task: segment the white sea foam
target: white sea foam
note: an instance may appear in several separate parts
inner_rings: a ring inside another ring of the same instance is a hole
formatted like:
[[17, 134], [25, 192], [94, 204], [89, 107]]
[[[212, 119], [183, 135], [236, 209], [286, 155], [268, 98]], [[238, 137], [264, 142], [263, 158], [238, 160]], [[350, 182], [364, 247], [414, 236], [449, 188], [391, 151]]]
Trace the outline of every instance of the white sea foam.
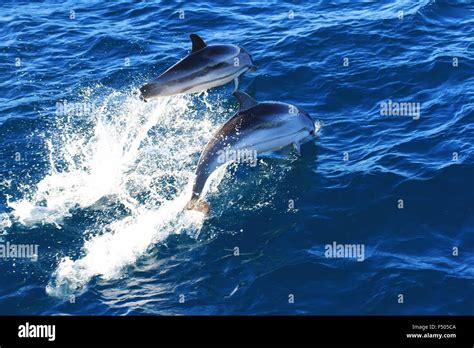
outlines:
[[85, 255], [75, 261], [67, 257], [62, 260], [54, 274], [54, 278], [47, 287], [47, 291], [50, 295], [63, 296], [81, 292], [92, 277], [99, 276], [105, 279], [111, 279], [119, 276], [124, 267], [135, 263], [138, 258], [146, 253], [150, 246], [164, 239], [173, 233], [180, 233], [184, 231], [197, 230], [201, 228], [204, 216], [198, 213], [188, 212], [184, 208], [189, 198], [188, 194], [183, 194], [175, 199], [164, 203], [161, 207], [156, 210], [138, 207], [133, 215], [114, 222], [108, 226], [109, 232], [86, 241], [84, 247]]
[[[50, 295], [63, 296], [82, 291], [92, 277], [100, 276], [106, 279], [117, 277], [126, 266], [132, 264], [152, 246], [172, 233], [198, 233], [204, 218], [202, 214], [186, 211], [184, 208], [191, 194], [191, 187], [196, 156], [209, 138], [217, 125], [212, 123], [209, 113], [213, 110], [204, 97], [205, 110], [196, 111], [193, 105], [193, 97], [176, 97], [160, 99], [151, 103], [144, 103], [131, 94], [127, 95], [113, 92], [102, 98], [100, 107], [94, 109], [95, 114], [83, 119], [75, 119], [70, 115], [58, 123], [55, 137], [46, 140], [50, 167], [49, 173], [20, 200], [8, 202], [9, 207], [13, 209], [11, 216], [14, 221], [29, 226], [41, 224], [52, 224], [61, 227], [65, 218], [69, 216], [77, 209], [90, 208], [105, 199], [127, 210], [128, 215], [106, 225], [95, 224], [91, 228], [91, 237], [84, 242], [82, 256], [74, 260], [66, 255], [59, 264], [47, 289]], [[85, 98], [89, 104], [90, 93], [86, 93]]]
[[11, 227], [12, 223], [8, 214], [6, 213], [1, 213], [0, 216], [0, 235], [5, 234], [7, 229]]

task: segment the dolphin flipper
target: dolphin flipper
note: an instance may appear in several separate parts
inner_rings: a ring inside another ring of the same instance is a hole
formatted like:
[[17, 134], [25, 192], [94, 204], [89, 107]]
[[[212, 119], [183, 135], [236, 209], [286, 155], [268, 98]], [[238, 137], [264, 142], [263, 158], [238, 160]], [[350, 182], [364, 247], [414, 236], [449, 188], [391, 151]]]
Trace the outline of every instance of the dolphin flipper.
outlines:
[[299, 143], [294, 142], [293, 145], [293, 147], [295, 151], [298, 155], [301, 155], [301, 148]]

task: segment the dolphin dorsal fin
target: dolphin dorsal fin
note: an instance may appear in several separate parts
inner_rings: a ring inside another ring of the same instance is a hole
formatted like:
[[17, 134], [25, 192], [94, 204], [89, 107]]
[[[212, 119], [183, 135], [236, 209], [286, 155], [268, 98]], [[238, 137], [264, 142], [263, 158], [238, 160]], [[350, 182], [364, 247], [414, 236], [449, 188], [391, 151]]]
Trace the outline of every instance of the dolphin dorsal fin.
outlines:
[[257, 105], [259, 103], [250, 96], [244, 92], [237, 90], [232, 93], [232, 94], [239, 102], [240, 105], [239, 110], [245, 110]]
[[206, 47], [207, 46], [206, 44], [201, 37], [196, 34], [191, 34], [190, 37], [192, 44], [192, 49], [191, 53], [197, 52], [198, 51]]

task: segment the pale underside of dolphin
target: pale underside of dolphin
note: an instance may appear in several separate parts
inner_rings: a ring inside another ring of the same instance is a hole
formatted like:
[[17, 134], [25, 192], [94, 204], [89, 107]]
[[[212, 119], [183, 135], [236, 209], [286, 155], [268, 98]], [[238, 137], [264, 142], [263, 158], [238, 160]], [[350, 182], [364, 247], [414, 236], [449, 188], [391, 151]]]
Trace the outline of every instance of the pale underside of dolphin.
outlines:
[[233, 95], [238, 99], [240, 106], [236, 114], [217, 130], [204, 148], [197, 165], [196, 175], [191, 199], [186, 208], [206, 213], [210, 210], [202, 195], [209, 176], [218, 168], [232, 160], [222, 154], [227, 153], [253, 153], [260, 154], [278, 150], [292, 144], [298, 153], [300, 145], [314, 137], [317, 130], [314, 123], [309, 114], [292, 105], [278, 102], [258, 102], [242, 91], [234, 91]]
[[246, 50], [236, 45], [226, 44], [207, 45], [197, 34], [191, 34], [192, 48], [190, 54], [172, 66], [151, 82], [141, 87], [141, 98], [146, 101], [153, 98], [198, 92], [202, 91], [234, 81], [237, 91], [239, 83], [239, 77], [246, 72], [250, 70], [256, 70], [251, 58]]

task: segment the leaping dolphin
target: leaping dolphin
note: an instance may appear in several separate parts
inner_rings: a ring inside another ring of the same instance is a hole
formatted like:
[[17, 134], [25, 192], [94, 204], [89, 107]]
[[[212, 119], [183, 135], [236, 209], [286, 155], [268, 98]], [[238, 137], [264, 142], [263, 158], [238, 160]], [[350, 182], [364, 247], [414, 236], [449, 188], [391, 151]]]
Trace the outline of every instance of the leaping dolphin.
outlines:
[[235, 81], [235, 90], [238, 89], [240, 75], [250, 70], [256, 70], [251, 58], [246, 50], [235, 45], [228, 44], [208, 45], [196, 34], [191, 34], [190, 38], [192, 42], [192, 49], [190, 54], [172, 66], [154, 80], [140, 88], [141, 94], [141, 98], [146, 101], [149, 99], [157, 97], [192, 93], [206, 90], [218, 86], [223, 85], [233, 80]]
[[313, 121], [308, 113], [292, 105], [279, 102], [258, 102], [242, 91], [234, 91], [233, 95], [238, 99], [240, 106], [236, 114], [217, 130], [204, 148], [197, 164], [196, 175], [191, 199], [187, 205], [187, 210], [196, 210], [206, 214], [209, 210], [209, 206], [202, 196], [205, 185], [210, 175], [219, 167], [231, 161], [235, 161], [235, 156], [227, 156], [226, 154], [258, 153], [259, 154], [277, 150], [292, 144], [299, 154], [300, 144], [310, 140], [315, 134], [317, 130]]

